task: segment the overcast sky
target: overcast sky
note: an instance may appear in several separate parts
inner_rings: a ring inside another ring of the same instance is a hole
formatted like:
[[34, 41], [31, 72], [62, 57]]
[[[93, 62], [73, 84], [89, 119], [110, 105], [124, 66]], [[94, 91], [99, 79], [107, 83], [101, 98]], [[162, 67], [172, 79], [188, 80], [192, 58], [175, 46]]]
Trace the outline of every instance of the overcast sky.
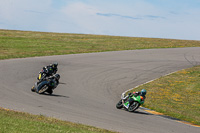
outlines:
[[165, 38], [194, 40], [200, 40], [200, 0], [0, 0], [0, 29], [22, 30], [51, 32], [76, 33], [106, 35], [141, 37]]

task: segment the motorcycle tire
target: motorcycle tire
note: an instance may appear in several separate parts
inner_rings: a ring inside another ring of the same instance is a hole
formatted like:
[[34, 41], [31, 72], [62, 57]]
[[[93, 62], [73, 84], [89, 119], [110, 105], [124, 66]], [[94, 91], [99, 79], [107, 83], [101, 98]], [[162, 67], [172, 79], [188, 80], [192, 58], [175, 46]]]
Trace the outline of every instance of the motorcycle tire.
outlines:
[[51, 89], [47, 90], [47, 93], [51, 94], [50, 95], [54, 92], [52, 91], [54, 90]]
[[117, 110], [118, 109], [121, 109], [123, 107], [122, 100], [120, 100], [116, 105]]
[[139, 108], [140, 104], [138, 102], [134, 102], [129, 106], [128, 110], [129, 112], [133, 112], [137, 109]]

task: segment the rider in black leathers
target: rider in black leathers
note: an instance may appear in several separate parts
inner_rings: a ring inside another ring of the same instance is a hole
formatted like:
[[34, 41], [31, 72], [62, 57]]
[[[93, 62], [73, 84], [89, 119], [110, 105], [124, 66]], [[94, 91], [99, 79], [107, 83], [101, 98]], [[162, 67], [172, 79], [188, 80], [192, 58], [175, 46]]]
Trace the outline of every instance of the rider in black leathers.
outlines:
[[47, 66], [43, 67], [43, 69], [38, 73], [41, 74], [39, 73], [44, 73], [44, 74], [39, 80], [39, 77], [37, 78], [39, 81], [35, 83], [35, 87], [34, 85], [31, 90], [34, 92], [38, 92], [37, 88], [37, 84], [38, 86], [42, 81], [46, 80], [44, 81], [49, 81], [50, 83], [50, 87], [52, 88], [48, 89], [49, 91], [48, 93], [52, 94], [53, 91], [52, 90], [56, 88], [59, 83], [60, 76], [61, 75], [57, 74], [56, 73], [58, 69], [57, 70], [58, 63], [54, 63], [52, 64], [51, 64]]
[[41, 74], [39, 73], [44, 73], [40, 79], [39, 78], [39, 77], [36, 78], [40, 81], [39, 82], [43, 80], [45, 80], [43, 79], [51, 76], [54, 74], [56, 74], [56, 73], [58, 69], [57, 70], [58, 63], [56, 62], [54, 63], [53, 63], [47, 66], [43, 67], [43, 69], [38, 73]]

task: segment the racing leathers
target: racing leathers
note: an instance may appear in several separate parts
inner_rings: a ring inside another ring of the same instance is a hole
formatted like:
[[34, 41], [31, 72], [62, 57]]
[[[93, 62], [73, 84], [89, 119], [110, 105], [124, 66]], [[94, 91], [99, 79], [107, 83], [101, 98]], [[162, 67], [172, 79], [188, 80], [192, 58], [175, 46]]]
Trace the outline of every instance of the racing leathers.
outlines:
[[52, 76], [54, 74], [56, 74], [57, 70], [57, 65], [59, 64], [56, 63], [52, 63], [54, 64], [51, 64], [47, 66], [43, 67], [43, 68], [39, 73], [38, 77], [37, 78], [39, 81], [40, 82], [46, 78]]

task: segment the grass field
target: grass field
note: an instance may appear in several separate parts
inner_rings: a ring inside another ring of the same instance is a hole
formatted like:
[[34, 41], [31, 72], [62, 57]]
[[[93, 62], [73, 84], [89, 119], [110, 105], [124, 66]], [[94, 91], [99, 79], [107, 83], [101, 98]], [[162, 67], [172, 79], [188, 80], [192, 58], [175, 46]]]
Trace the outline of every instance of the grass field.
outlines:
[[163, 48], [189, 47], [200, 47], [200, 41], [193, 41], [165, 39], [147, 38], [122, 37], [116, 36], [91, 35], [77, 34], [52, 33], [35, 32], [25, 31], [20, 31], [0, 30], [0, 59], [19, 58], [39, 56], [54, 55], [72, 54], [81, 53], [101, 52], [106, 51], [132, 50], [137, 49]]
[[[53, 33], [22, 31], [0, 30], [0, 60], [14, 58], [21, 58], [39, 56], [56, 55], [71, 54], [84, 53], [99, 52], [110, 51], [129, 50], [140, 49], [163, 48], [190, 47], [200, 47], [200, 41], [179, 40], [152, 38], [143, 38], [125, 37], [113, 36], [93, 35], [75, 34]], [[199, 78], [200, 67], [196, 65], [196, 67], [178, 72], [168, 76], [164, 77], [138, 88], [136, 89], [146, 88], [148, 91], [147, 99], [144, 105], [146, 107], [176, 118], [188, 121], [200, 125], [200, 99], [199, 95], [200, 89], [200, 76]], [[55, 119], [32, 115], [8, 110], [4, 109], [0, 109], [0, 132], [65, 132], [102, 132], [106, 133], [111, 131], [99, 129], [93, 127], [61, 121]]]
[[38, 115], [33, 115], [26, 113], [18, 112], [6, 109], [0, 108], [0, 132], [3, 133], [115, 133], [110, 131], [93, 127], [80, 124], [73, 123], [65, 121], [58, 120], [56, 119]]

